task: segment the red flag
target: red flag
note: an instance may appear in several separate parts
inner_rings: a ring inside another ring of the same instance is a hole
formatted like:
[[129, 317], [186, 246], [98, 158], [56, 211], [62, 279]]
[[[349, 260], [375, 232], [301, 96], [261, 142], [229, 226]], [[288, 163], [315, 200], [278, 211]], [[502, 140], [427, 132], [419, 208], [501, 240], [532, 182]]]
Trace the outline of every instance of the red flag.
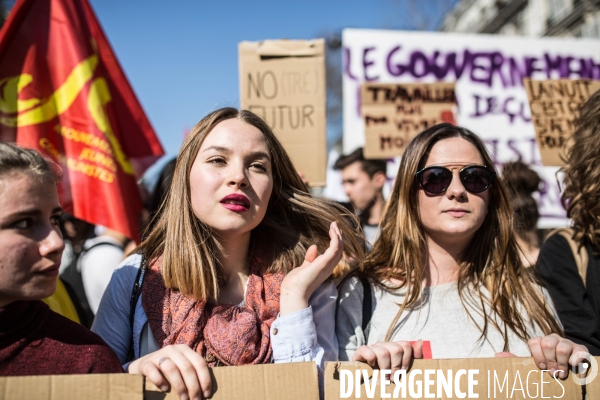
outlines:
[[142, 204], [135, 179], [164, 152], [152, 127], [128, 82], [87, 0], [18, 0], [0, 34], [0, 140], [15, 142], [25, 147], [34, 148], [53, 159], [63, 167], [64, 175], [59, 191], [63, 207], [78, 218], [119, 231], [131, 238], [138, 238], [138, 217]]

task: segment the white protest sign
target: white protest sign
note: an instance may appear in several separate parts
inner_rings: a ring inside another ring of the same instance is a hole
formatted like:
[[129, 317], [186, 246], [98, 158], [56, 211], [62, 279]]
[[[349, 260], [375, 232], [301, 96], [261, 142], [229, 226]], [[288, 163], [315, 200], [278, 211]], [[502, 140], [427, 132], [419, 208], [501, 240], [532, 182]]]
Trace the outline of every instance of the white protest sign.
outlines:
[[565, 213], [560, 202], [560, 194], [555, 175], [558, 168], [542, 166], [527, 96], [523, 84], [523, 78], [542, 79], [600, 79], [600, 41], [568, 38], [532, 38], [486, 35], [376, 30], [344, 29], [343, 34], [344, 55], [343, 70], [344, 131], [344, 154], [365, 144], [364, 126], [360, 113], [360, 87], [363, 82], [407, 83], [456, 82], [457, 113], [456, 122], [481, 136], [486, 142], [493, 158], [499, 168], [505, 162], [520, 159], [528, 164], [539, 173], [543, 180], [539, 201], [541, 218], [538, 226], [542, 228], [566, 225]]

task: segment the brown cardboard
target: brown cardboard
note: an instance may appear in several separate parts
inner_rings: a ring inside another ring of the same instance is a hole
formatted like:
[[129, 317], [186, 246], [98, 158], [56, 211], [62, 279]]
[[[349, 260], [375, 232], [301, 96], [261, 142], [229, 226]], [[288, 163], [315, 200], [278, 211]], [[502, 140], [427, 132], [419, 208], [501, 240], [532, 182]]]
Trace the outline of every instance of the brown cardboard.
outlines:
[[325, 186], [326, 158], [325, 76], [324, 39], [317, 39], [308, 41], [270, 40], [259, 42], [240, 42], [239, 47], [239, 67], [241, 108], [252, 111], [263, 118], [273, 130], [290, 156], [297, 170], [304, 174], [312, 186]]
[[[586, 384], [585, 388], [586, 396], [587, 396], [585, 400], [600, 399], [600, 370], [598, 373], [590, 382]], [[596, 365], [600, 365], [600, 357], [593, 357], [596, 361]]]
[[[319, 400], [318, 378], [316, 365], [313, 361], [303, 363], [270, 364], [234, 367], [219, 367], [210, 369], [213, 380], [213, 394], [210, 399], [217, 400], [241, 399], [254, 400], [278, 400], [282, 399], [313, 400]], [[171, 391], [165, 394], [150, 382], [146, 382], [145, 400], [179, 400], [177, 394]]]
[[412, 84], [396, 84], [364, 83], [361, 87], [361, 111], [365, 133], [365, 143], [364, 154], [366, 158], [387, 158], [403, 154], [407, 144], [416, 135], [429, 127], [442, 122], [449, 122], [454, 123], [454, 109], [456, 102], [455, 83]]
[[580, 106], [596, 91], [600, 88], [600, 81], [582, 80], [532, 80], [526, 77], [523, 82], [528, 96], [532, 115], [532, 120], [536, 133], [536, 139], [541, 155], [543, 165], [550, 166], [564, 166], [564, 158], [566, 149], [570, 146], [570, 138], [574, 129], [574, 121], [578, 116]]
[[[155, 385], [148, 381], [144, 384], [144, 378], [140, 375], [118, 374], [98, 374], [91, 375], [24, 376], [20, 377], [0, 377], [0, 400], [78, 400], [82, 399], [103, 400], [180, 400], [174, 391], [163, 393]], [[213, 394], [210, 398], [217, 400], [224, 399], [273, 400], [285, 399], [298, 400], [319, 400], [319, 392], [317, 368], [315, 362], [272, 364], [235, 367], [219, 367], [210, 369], [213, 382]]]
[[144, 378], [140, 375], [118, 374], [91, 374], [89, 375], [66, 375], [42, 376], [0, 377], [0, 400], [78, 400], [82, 399], [105, 400], [143, 400], [143, 382]]
[[[432, 376], [433, 382], [429, 390], [434, 399], [458, 398], [460, 394], [465, 393], [465, 398], [494, 399], [521, 399], [542, 398], [541, 387], [541, 382], [543, 378], [543, 398], [559, 398], [563, 400], [582, 400], [583, 387], [576, 384], [569, 373], [568, 377], [558, 383], [546, 372], [541, 372], [534, 363], [532, 358], [491, 358], [483, 359], [415, 360], [407, 376], [407, 386], [409, 382], [409, 374], [415, 374], [414, 383], [415, 390], [421, 385], [421, 396], [411, 396], [407, 387], [405, 399], [416, 399], [427, 398], [424, 387], [423, 370], [436, 370]], [[355, 370], [365, 370], [372, 383], [374, 371], [366, 364], [355, 362], [328, 362], [325, 367], [324, 385], [325, 389], [325, 400], [365, 398], [382, 399], [381, 387], [378, 376], [373, 398], [367, 396], [366, 386], [364, 382], [360, 385], [361, 395], [356, 397], [356, 386], [349, 397], [341, 397], [340, 376], [343, 370], [349, 370], [355, 378]], [[444, 389], [440, 390], [442, 395], [438, 397], [436, 375], [441, 372], [447, 378], [450, 372], [453, 379], [451, 391], [452, 397], [447, 397]], [[595, 380], [585, 387], [589, 399], [600, 399], [600, 383]], [[478, 374], [473, 373], [473, 378], [477, 383], [473, 382], [472, 391], [473, 396], [469, 396], [467, 380], [469, 370], [479, 370]], [[460, 375], [459, 384], [461, 393], [456, 393], [454, 385], [454, 378], [459, 370], [466, 370], [465, 375]], [[386, 393], [393, 397], [396, 387], [393, 383], [386, 387]], [[398, 390], [398, 398], [402, 398], [402, 391]]]
[[[440, 370], [446, 377], [451, 371], [453, 379], [458, 370], [480, 370], [472, 376], [478, 381], [473, 387], [473, 393], [480, 399], [520, 399], [541, 398], [540, 383], [543, 377], [544, 385], [544, 398], [559, 398], [565, 400], [583, 400], [584, 390], [589, 400], [600, 399], [600, 374], [585, 386], [578, 386], [570, 375], [558, 385], [545, 371], [543, 375], [530, 358], [494, 358], [489, 359], [415, 360], [409, 372], [429, 370]], [[98, 375], [79, 375], [0, 377], [0, 400], [73, 400], [77, 399], [108, 400], [180, 400], [174, 392], [163, 393], [150, 382], [145, 383], [141, 375], [115, 374]], [[301, 363], [276, 364], [236, 367], [220, 367], [211, 369], [214, 392], [210, 399], [289, 400], [319, 400], [317, 367], [313, 362]], [[330, 362], [325, 365], [324, 382], [325, 389], [324, 400], [340, 399], [340, 370], [365, 370], [368, 377], [373, 377], [373, 370], [365, 364], [353, 362]], [[469, 398], [466, 372], [459, 380], [460, 391], [466, 394], [465, 398]], [[442, 397], [437, 397], [437, 387], [434, 373], [430, 391], [435, 399], [448, 399], [442, 389]], [[366, 385], [362, 382], [360, 398], [353, 392], [349, 398], [367, 399]], [[373, 399], [381, 399], [381, 388], [376, 383]], [[406, 398], [426, 398], [423, 388], [420, 396], [411, 397], [407, 387]], [[396, 387], [392, 384], [386, 388], [386, 393], [393, 395]], [[423, 373], [414, 380], [423, 386]], [[492, 384], [488, 395], [488, 372]], [[452, 398], [457, 398], [453, 383]], [[519, 377], [524, 391], [520, 390]], [[504, 385], [501, 391], [498, 384]], [[600, 357], [594, 357], [597, 363]]]

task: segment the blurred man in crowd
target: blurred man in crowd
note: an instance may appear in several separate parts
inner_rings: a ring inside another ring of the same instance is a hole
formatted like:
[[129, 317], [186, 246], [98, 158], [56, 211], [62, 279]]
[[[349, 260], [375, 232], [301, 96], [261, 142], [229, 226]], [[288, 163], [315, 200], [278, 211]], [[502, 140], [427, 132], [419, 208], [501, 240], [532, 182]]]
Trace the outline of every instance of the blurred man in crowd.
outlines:
[[343, 186], [346, 194], [355, 208], [362, 225], [365, 236], [371, 246], [376, 239], [378, 234], [378, 225], [385, 206], [385, 200], [383, 194], [383, 187], [386, 181], [386, 168], [387, 164], [385, 160], [373, 159], [366, 160], [363, 155], [363, 149], [359, 148], [348, 155], [343, 155], [338, 159], [334, 165], [334, 169], [341, 171]]

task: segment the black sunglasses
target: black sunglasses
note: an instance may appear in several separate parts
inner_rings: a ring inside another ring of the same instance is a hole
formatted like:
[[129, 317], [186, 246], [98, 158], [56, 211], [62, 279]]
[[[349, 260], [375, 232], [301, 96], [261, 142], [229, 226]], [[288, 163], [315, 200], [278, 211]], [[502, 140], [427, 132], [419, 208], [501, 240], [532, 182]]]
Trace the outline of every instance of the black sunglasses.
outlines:
[[[416, 177], [418, 181], [425, 191], [432, 194], [440, 194], [446, 191], [453, 179], [453, 172], [448, 168], [441, 166], [429, 166], [417, 172]], [[461, 168], [459, 172], [460, 181], [466, 190], [471, 193], [481, 193], [488, 189], [492, 183], [496, 174], [491, 170], [484, 166], [476, 165], [472, 165]]]

